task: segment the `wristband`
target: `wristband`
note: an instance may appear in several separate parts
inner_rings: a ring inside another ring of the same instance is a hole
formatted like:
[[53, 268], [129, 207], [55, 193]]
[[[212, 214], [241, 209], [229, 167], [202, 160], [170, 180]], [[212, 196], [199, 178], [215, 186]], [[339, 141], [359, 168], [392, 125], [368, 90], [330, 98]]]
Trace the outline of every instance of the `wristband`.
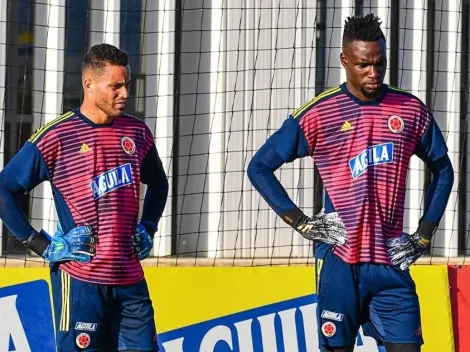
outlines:
[[44, 257], [44, 252], [51, 242], [49, 236], [46, 234], [41, 230], [40, 232], [34, 231], [28, 239], [22, 242], [26, 247], [42, 257]]
[[280, 212], [280, 216], [283, 220], [285, 222], [289, 225], [295, 228], [297, 228], [300, 223], [307, 217], [300, 209], [296, 207], [288, 211], [281, 213]]
[[417, 231], [418, 233], [422, 234], [430, 239], [433, 235], [437, 229], [438, 225], [439, 224], [429, 222], [427, 221], [422, 221], [419, 225]]

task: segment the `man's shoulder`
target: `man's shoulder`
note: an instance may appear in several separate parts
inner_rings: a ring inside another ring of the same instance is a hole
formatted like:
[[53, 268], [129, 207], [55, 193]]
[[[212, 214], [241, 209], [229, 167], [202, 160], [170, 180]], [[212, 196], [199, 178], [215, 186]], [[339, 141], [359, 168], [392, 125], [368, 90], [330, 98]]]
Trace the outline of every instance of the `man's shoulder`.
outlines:
[[27, 141], [33, 144], [37, 144], [44, 138], [49, 135], [59, 126], [68, 121], [76, 116], [75, 112], [73, 110], [59, 116], [53, 120], [43, 125], [36, 130]]
[[343, 93], [341, 86], [335, 86], [335, 87], [327, 89], [321, 93], [317, 95], [311, 100], [300, 107], [291, 114], [292, 117], [296, 119], [300, 119], [313, 109], [321, 105], [326, 104], [330, 101], [335, 97]]
[[125, 128], [129, 127], [133, 129], [137, 127], [141, 132], [142, 130], [146, 137], [147, 135], [153, 139], [153, 135], [150, 129], [145, 120], [139, 117], [127, 114], [125, 114], [119, 117], [119, 118], [121, 126], [124, 126]]
[[122, 121], [129, 124], [140, 125], [146, 125], [145, 121], [143, 119], [133, 115], [128, 114], [124, 114], [120, 116], [120, 119], [122, 119]]
[[388, 85], [386, 85], [388, 92], [390, 93], [399, 99], [401, 103], [410, 103], [418, 105], [425, 109], [427, 109], [427, 107], [423, 101], [417, 96], [414, 94], [410, 92], [394, 86]]

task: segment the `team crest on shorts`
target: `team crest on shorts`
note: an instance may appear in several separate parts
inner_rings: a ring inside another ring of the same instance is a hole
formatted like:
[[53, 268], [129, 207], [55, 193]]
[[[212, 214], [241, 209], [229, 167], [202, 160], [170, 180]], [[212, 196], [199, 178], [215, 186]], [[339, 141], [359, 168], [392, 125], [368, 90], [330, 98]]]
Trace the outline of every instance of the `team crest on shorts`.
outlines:
[[90, 344], [91, 338], [90, 340], [90, 336], [86, 333], [80, 333], [76, 338], [76, 343], [78, 347], [83, 349], [87, 348]]
[[322, 326], [322, 333], [327, 337], [331, 337], [335, 335], [336, 331], [336, 327], [334, 323], [330, 322], [325, 322]]
[[130, 155], [135, 153], [136, 149], [136, 146], [134, 141], [129, 137], [122, 137], [121, 142], [121, 146], [124, 151], [125, 152]]
[[396, 115], [393, 115], [389, 117], [388, 122], [388, 127], [391, 132], [396, 133], [400, 133], [403, 131], [404, 127], [404, 122], [402, 118], [400, 116]]

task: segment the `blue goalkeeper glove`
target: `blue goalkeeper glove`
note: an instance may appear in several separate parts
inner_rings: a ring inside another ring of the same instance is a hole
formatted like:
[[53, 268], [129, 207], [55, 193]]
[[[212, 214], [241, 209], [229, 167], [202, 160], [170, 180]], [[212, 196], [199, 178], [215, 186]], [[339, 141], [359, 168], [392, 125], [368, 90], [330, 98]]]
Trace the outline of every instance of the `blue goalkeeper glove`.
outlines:
[[388, 254], [393, 265], [399, 266], [401, 270], [406, 270], [418, 259], [422, 256], [428, 247], [431, 241], [431, 236], [416, 232], [410, 235], [405, 233], [399, 238], [392, 238], [387, 241], [388, 248]]
[[59, 223], [55, 236], [51, 238], [43, 230], [42, 233], [50, 238], [50, 243], [45, 250], [43, 254], [44, 259], [48, 262], [75, 261], [85, 263], [90, 262], [96, 253], [96, 245], [98, 242], [97, 236], [92, 233], [92, 227], [88, 226], [79, 226], [72, 229], [66, 234], [64, 234]]
[[136, 233], [133, 235], [132, 239], [134, 254], [138, 256], [139, 260], [141, 261], [145, 259], [149, 256], [151, 251], [153, 247], [153, 242], [152, 238], [143, 225], [139, 224], [136, 229]]

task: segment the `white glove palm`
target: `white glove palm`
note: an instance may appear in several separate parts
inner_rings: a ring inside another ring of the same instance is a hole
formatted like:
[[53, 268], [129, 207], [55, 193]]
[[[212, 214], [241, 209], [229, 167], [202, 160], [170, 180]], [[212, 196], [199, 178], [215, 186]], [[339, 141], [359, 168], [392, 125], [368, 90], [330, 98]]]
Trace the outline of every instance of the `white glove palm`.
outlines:
[[344, 245], [347, 240], [347, 232], [343, 222], [340, 218], [337, 212], [325, 214], [323, 209], [321, 212], [310, 218], [306, 217], [296, 228], [299, 233], [305, 238], [309, 240], [322, 242], [334, 245]]

